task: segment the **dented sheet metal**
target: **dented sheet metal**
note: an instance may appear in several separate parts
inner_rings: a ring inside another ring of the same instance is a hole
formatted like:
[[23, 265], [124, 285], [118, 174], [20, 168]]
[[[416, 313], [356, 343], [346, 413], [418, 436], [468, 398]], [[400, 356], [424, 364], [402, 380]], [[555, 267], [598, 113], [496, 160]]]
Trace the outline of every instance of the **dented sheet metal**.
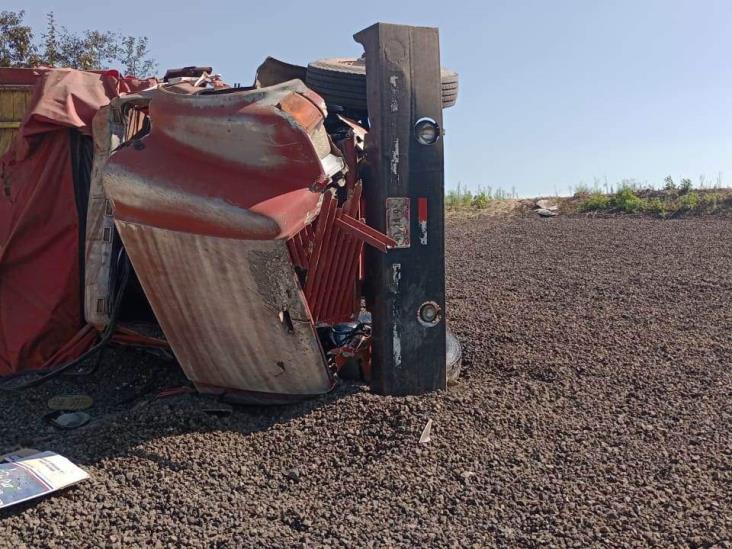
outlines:
[[297, 395], [313, 395], [328, 391], [332, 383], [295, 277], [284, 241], [249, 241], [190, 234], [119, 222], [119, 227], [139, 278], [162, 328], [185, 373], [201, 390], [219, 392], [224, 388], [261, 393]]
[[116, 218], [180, 231], [232, 238], [263, 240], [289, 238], [314, 218], [318, 211], [321, 194], [317, 192], [343, 164], [332, 155], [320, 108], [305, 92], [312, 94], [298, 80], [269, 88], [232, 93], [185, 95], [162, 90], [151, 101], [150, 108], [153, 130], [148, 137], [116, 154], [105, 170], [104, 189], [113, 200]]
[[321, 99], [296, 80], [267, 88], [208, 94], [183, 94], [161, 89], [150, 101], [151, 134], [114, 154], [104, 170], [104, 190], [113, 203], [115, 223], [139, 279], [168, 341], [187, 375], [201, 391], [230, 391], [267, 397], [291, 397], [321, 394], [331, 389], [333, 382], [315, 332], [312, 320], [290, 258], [286, 241], [300, 232], [318, 215], [323, 198], [322, 190], [332, 175], [343, 169], [343, 161], [331, 146], [323, 125], [325, 109]]
[[146, 107], [149, 102], [151, 91], [114, 98], [108, 105], [101, 108], [94, 117], [92, 122], [94, 146], [93, 164], [90, 183], [86, 230], [85, 264], [84, 275], [85, 279], [84, 304], [86, 321], [100, 331], [104, 330], [111, 317], [111, 311], [113, 284], [111, 273], [114, 227], [111, 205], [105, 195], [103, 187], [103, 173], [107, 162], [117, 147], [124, 141], [142, 129], [145, 115], [134, 106]]

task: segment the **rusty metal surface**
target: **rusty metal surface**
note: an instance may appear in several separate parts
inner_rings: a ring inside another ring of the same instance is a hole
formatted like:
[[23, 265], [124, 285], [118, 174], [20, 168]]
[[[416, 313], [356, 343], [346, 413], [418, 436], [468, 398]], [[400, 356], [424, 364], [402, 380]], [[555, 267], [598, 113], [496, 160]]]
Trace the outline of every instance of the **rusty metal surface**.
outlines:
[[397, 242], [396, 248], [409, 248], [411, 244], [410, 217], [410, 197], [389, 197], [385, 199], [386, 207], [386, 234]]
[[306, 82], [306, 67], [290, 64], [277, 59], [273, 57], [267, 57], [263, 63], [258, 68], [256, 72], [255, 83], [255, 87], [265, 87], [274, 85], [291, 80], [296, 79]]
[[396, 246], [396, 241], [370, 227], [356, 217], [359, 211], [362, 186], [359, 181], [352, 186], [349, 197], [340, 206], [334, 192], [326, 191], [320, 215], [315, 222], [315, 231], [310, 225], [288, 240], [288, 249], [294, 265], [306, 272], [304, 291], [314, 322], [332, 324], [352, 319], [360, 308], [359, 275], [359, 265], [364, 244], [368, 244], [384, 252]]
[[322, 111], [303, 84], [295, 81], [265, 89], [208, 95], [175, 93], [161, 89], [150, 103], [151, 134], [134, 147], [129, 147], [114, 155], [105, 172], [105, 189], [114, 196], [115, 218], [175, 230], [240, 239], [268, 239], [289, 238], [312, 220], [318, 213], [321, 195], [317, 190], [344, 166], [341, 159], [316, 144], [322, 141]]
[[286, 249], [284, 241], [247, 241], [183, 233], [118, 221], [117, 225], [136, 272], [165, 335], [188, 378], [205, 389], [224, 388], [275, 394], [306, 395], [320, 394], [331, 390], [332, 382]]
[[316, 323], [320, 322], [333, 323], [351, 319], [355, 311], [352, 299], [345, 303], [341, 300], [344, 295], [351, 296], [356, 288], [356, 280], [354, 276], [348, 276], [350, 264], [357, 261], [360, 249], [351, 245], [352, 237], [340, 230], [336, 224], [337, 219], [348, 205], [339, 206], [334, 192], [327, 191], [324, 196], [323, 204], [313, 230], [312, 226], [306, 227], [287, 242], [293, 264], [307, 272], [303, 290], [313, 319]]
[[110, 314], [111, 288], [110, 271], [114, 222], [102, 186], [102, 175], [103, 169], [112, 151], [119, 145], [123, 132], [121, 125], [115, 124], [113, 108], [108, 105], [100, 109], [93, 119], [94, 156], [90, 184], [86, 228], [85, 251], [85, 293], [84, 297], [85, 321], [102, 331], [109, 321]]
[[141, 109], [146, 107], [153, 92], [146, 92], [142, 94], [133, 94], [115, 98], [108, 105], [101, 108], [93, 118], [94, 157], [90, 185], [86, 227], [85, 264], [85, 293], [84, 298], [85, 320], [99, 330], [104, 330], [110, 319], [110, 313], [112, 285], [111, 273], [114, 227], [111, 205], [104, 192], [103, 183], [103, 175], [105, 167], [114, 150], [122, 143], [138, 132], [143, 126], [145, 116]]
[[391, 238], [370, 227], [361, 221], [350, 216], [339, 212], [339, 214], [336, 219], [336, 225], [343, 230], [352, 236], [377, 249], [383, 253], [387, 253], [388, 249], [397, 247], [397, 242]]
[[287, 240], [299, 233], [312, 236], [305, 228], [318, 216], [323, 198], [322, 187], [345, 166], [338, 152], [332, 150], [323, 125], [325, 107], [321, 99], [298, 81], [260, 89], [208, 94], [184, 89], [187, 84], [157, 91], [150, 103], [151, 134], [114, 154], [104, 170], [104, 191], [113, 204], [115, 222], [137, 276], [172, 349], [187, 375], [203, 391], [235, 390], [242, 395], [319, 395], [331, 389], [333, 383], [288, 251]]

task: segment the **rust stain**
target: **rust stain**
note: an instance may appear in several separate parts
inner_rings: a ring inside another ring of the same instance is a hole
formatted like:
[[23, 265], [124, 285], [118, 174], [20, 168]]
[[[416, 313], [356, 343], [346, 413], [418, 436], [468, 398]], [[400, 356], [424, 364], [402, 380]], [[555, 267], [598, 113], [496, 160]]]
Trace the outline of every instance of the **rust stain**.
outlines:
[[[294, 272], [290, 266], [285, 241], [247, 241], [183, 233], [118, 221], [117, 226], [137, 274], [158, 320], [187, 377], [197, 385], [287, 395], [309, 395], [325, 393], [331, 389], [332, 381]], [[290, 312], [292, 334], [283, 329], [279, 314], [282, 308]], [[281, 362], [285, 368], [272, 368]]]
[[294, 81], [267, 88], [222, 94], [196, 95], [160, 90], [150, 100], [151, 133], [133, 147], [126, 147], [110, 158], [103, 171], [103, 188], [112, 203], [116, 226], [154, 313], [186, 375], [203, 391], [232, 390], [251, 395], [281, 397], [323, 394], [333, 387], [333, 379], [322, 352], [295, 266], [309, 267], [319, 259], [312, 244], [317, 240], [310, 226], [321, 210], [332, 216], [337, 202], [325, 200], [317, 189], [345, 167], [341, 155], [332, 149], [323, 125], [324, 104], [301, 83]]

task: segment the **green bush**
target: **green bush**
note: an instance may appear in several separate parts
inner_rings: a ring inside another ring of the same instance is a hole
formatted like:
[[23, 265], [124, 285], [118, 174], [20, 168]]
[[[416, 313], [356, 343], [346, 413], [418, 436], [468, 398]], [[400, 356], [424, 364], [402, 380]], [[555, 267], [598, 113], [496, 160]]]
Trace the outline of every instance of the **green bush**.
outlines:
[[610, 198], [600, 192], [596, 192], [591, 195], [579, 205], [579, 211], [583, 212], [596, 211], [605, 211], [610, 209]]
[[491, 202], [510, 199], [515, 196], [515, 191], [509, 192], [499, 187], [494, 190], [491, 186], [479, 187], [475, 193], [465, 188], [458, 182], [457, 188], [448, 190], [445, 196], [445, 209], [465, 209], [469, 208], [480, 209], [488, 208]]
[[612, 204], [613, 208], [626, 213], [636, 213], [643, 209], [644, 205], [643, 199], [637, 196], [631, 187], [625, 186], [616, 193], [612, 200]]
[[722, 199], [721, 194], [713, 192], [715, 193], [706, 193], [701, 196], [699, 202], [702, 209], [709, 212], [713, 212], [717, 210]]
[[491, 199], [490, 195], [483, 189], [475, 194], [472, 198], [472, 207], [480, 209], [483, 209], [487, 207]]
[[679, 198], [679, 205], [681, 210], [688, 211], [693, 211], [699, 207], [699, 195], [695, 192], [690, 192], [685, 194]]
[[620, 211], [626, 213], [636, 213], [641, 211], [645, 211], [647, 207], [651, 207], [656, 213], [660, 213], [664, 210], [663, 205], [660, 200], [653, 201], [650, 205], [636, 194], [630, 186], [623, 186], [614, 196], [608, 196], [598, 192], [594, 192], [585, 200], [579, 205], [579, 211], [583, 212], [596, 211]]
[[644, 207], [644, 211], [648, 213], [657, 214], [663, 216], [666, 214], [666, 207], [663, 201], [659, 198], [650, 198], [645, 201]]
[[692, 189], [693, 187], [691, 179], [687, 178], [682, 178], [679, 186], [679, 190], [682, 194], [689, 193]]
[[447, 192], [445, 199], [445, 207], [448, 209], [458, 209], [472, 206], [473, 196], [471, 190], [463, 190], [462, 185], [458, 183], [457, 189], [452, 189]]

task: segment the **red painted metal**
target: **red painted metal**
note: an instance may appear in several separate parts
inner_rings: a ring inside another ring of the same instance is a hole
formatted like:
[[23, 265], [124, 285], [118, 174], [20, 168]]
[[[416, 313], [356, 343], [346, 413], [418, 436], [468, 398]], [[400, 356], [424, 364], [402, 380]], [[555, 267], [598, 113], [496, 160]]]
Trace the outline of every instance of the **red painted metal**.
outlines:
[[362, 145], [366, 131], [354, 122], [341, 118], [354, 132], [338, 143], [346, 165], [345, 180], [346, 199], [340, 203], [333, 191], [326, 191], [318, 218], [295, 235], [288, 242], [288, 248], [294, 265], [305, 272], [304, 291], [314, 322], [332, 324], [353, 319], [359, 311], [361, 304], [360, 282], [362, 278], [363, 244], [367, 242], [384, 252], [397, 243], [381, 233], [370, 228], [360, 220], [362, 205], [362, 184], [359, 178], [359, 163], [362, 157]]
[[[334, 250], [333, 264], [328, 274], [330, 279], [329, 286], [332, 289], [326, 294], [323, 306], [322, 316], [327, 319], [333, 319], [339, 317], [337, 306], [339, 297], [349, 292], [352, 281], [343, 276], [350, 258], [347, 254], [347, 245], [348, 235], [342, 231], [334, 230], [333, 242]], [[337, 211], [336, 221], [341, 214], [342, 210]]]
[[0, 84], [4, 86], [34, 86], [36, 83], [49, 69], [15, 68], [2, 68], [0, 71]]
[[[315, 332], [310, 311], [294, 268], [316, 268], [327, 240], [323, 236], [335, 218], [336, 200], [319, 189], [344, 167], [341, 158], [333, 154], [323, 123], [322, 101], [300, 83], [291, 82], [273, 87], [218, 94], [183, 94], [162, 90], [153, 95], [149, 109], [153, 127], [150, 135], [113, 155], [104, 172], [104, 189], [113, 204], [116, 226], [155, 315], [184, 371], [200, 391], [233, 393], [248, 400], [279, 401], [323, 393], [331, 389], [333, 381]], [[315, 218], [320, 240], [310, 238], [307, 228]], [[314, 243], [319, 245], [317, 257], [312, 252]]]
[[[334, 192], [326, 191], [318, 219], [313, 223], [316, 227], [314, 233], [310, 225], [288, 240], [288, 248], [294, 265], [307, 271], [304, 293], [314, 321], [331, 324], [352, 319], [358, 311], [360, 304], [360, 294], [358, 290], [359, 270], [364, 242], [384, 252], [397, 244], [394, 240], [375, 230], [353, 216], [359, 214], [362, 189], [361, 181], [353, 181], [348, 197], [340, 207]], [[309, 241], [309, 234], [314, 235]]]
[[[315, 122], [322, 114], [316, 104], [302, 94], [307, 89], [296, 85], [271, 87], [266, 94], [259, 90], [205, 96], [175, 93], [162, 89], [150, 104], [150, 117], [154, 121], [152, 133], [140, 143], [140, 148], [128, 147], [115, 155], [107, 168], [104, 188], [116, 195], [114, 214], [116, 219], [173, 230], [213, 236], [259, 240], [286, 239], [300, 231], [317, 213], [320, 195], [312, 188], [328, 180], [320, 159], [330, 155], [330, 149], [316, 148], [325, 130]], [[150, 182], [168, 179], [174, 173], [174, 183], [151, 186]], [[142, 148], [154, 150], [155, 162], [150, 162], [150, 154], [144, 154]], [[251, 184], [266, 180], [268, 184]]]
[[[339, 115], [339, 119], [348, 125], [353, 132], [350, 136], [339, 143], [339, 147], [343, 153], [349, 171], [346, 175], [346, 185], [349, 190], [349, 195], [343, 210], [346, 214], [359, 220], [364, 206], [362, 196], [363, 187], [359, 175], [359, 163], [363, 156], [364, 145], [367, 131], [354, 121]], [[344, 292], [340, 299], [339, 305], [341, 309], [359, 310], [361, 305], [360, 283], [363, 279], [363, 241], [347, 235], [346, 240], [349, 253], [355, 259], [348, 264], [345, 276], [345, 280], [354, 281], [349, 292]]]
[[397, 246], [397, 241], [370, 227], [364, 223], [345, 214], [341, 213], [336, 220], [336, 225], [340, 228], [346, 231], [355, 237], [385, 253], [390, 249]]
[[420, 223], [425, 222], [426, 224], [428, 215], [427, 210], [427, 198], [421, 197], [418, 200], [418, 219]]
[[426, 197], [418, 197], [418, 225], [419, 241], [421, 245], [428, 245], [428, 203]]
[[337, 203], [335, 198], [332, 193], [326, 191], [318, 219], [313, 240], [313, 249], [309, 259], [309, 274], [305, 286], [305, 296], [310, 306], [311, 312], [313, 312], [315, 307], [315, 289], [319, 264], [327, 232], [328, 220], [333, 217]]
[[315, 223], [315, 231], [310, 227], [305, 228], [291, 239], [290, 248], [294, 264], [306, 268], [307, 274], [304, 290], [311, 314], [315, 322], [334, 322], [350, 319], [353, 314], [353, 310], [345, 311], [336, 309], [337, 298], [348, 289], [348, 283], [337, 275], [344, 270], [340, 266], [349, 259], [343, 252], [343, 236], [335, 227], [335, 221], [341, 209], [338, 205], [336, 195], [331, 191], [326, 191], [319, 216]]
[[[363, 260], [363, 242], [346, 234], [347, 254], [351, 259], [347, 264], [347, 269], [343, 278], [350, 284], [350, 289], [342, 294], [339, 299], [338, 310], [345, 310], [358, 311], [360, 307], [360, 294], [358, 283], [361, 279], [361, 274], [359, 269], [360, 265]], [[362, 191], [362, 184], [359, 182], [353, 186], [353, 191], [344, 208], [345, 212], [352, 217], [359, 216]]]
[[323, 240], [317, 266], [312, 272], [314, 281], [313, 290], [312, 315], [318, 319], [324, 319], [322, 314], [325, 301], [327, 297], [327, 293], [336, 289], [332, 287], [332, 281], [330, 276], [332, 272], [333, 264], [332, 260], [334, 244], [333, 224], [336, 218], [337, 207], [335, 197], [331, 202], [334, 206], [329, 211], [324, 223]]

